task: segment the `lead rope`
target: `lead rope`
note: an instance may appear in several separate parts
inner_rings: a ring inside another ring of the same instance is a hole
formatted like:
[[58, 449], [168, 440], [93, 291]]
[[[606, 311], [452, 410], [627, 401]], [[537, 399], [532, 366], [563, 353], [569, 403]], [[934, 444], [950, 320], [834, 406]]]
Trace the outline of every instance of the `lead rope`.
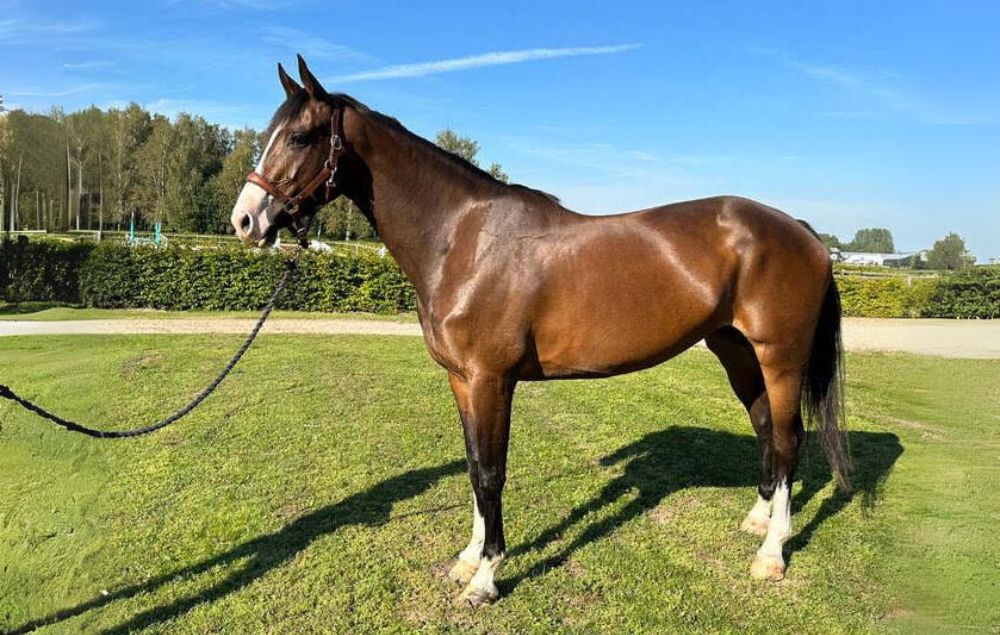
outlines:
[[270, 314], [296, 267], [296, 261], [290, 258], [286, 263], [286, 267], [265, 307], [253, 328], [243, 343], [217, 377], [192, 399], [189, 403], [161, 421], [148, 426], [126, 430], [99, 430], [59, 417], [16, 393], [6, 385], [0, 384], [0, 397], [15, 402], [27, 410], [68, 430], [81, 433], [91, 437], [102, 438], [129, 438], [148, 434], [163, 428], [181, 419], [193, 410], [218, 388], [253, 343]]

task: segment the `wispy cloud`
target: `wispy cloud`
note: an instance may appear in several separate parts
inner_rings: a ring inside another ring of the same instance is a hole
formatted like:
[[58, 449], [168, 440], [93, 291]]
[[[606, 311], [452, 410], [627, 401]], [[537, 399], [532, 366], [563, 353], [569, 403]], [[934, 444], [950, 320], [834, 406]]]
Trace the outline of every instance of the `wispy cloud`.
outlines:
[[372, 62], [374, 58], [362, 52], [345, 45], [333, 43], [323, 38], [312, 35], [296, 29], [278, 26], [270, 26], [264, 28], [263, 42], [271, 46], [288, 49], [302, 54], [308, 58], [319, 58], [336, 60], [341, 62], [354, 63]]
[[823, 64], [799, 59], [782, 50], [751, 45], [750, 52], [775, 59], [785, 66], [818, 83], [841, 91], [861, 107], [845, 109], [835, 109], [821, 114], [826, 117], [841, 119], [859, 119], [884, 118], [890, 115], [903, 116], [921, 123], [933, 125], [993, 124], [995, 117], [978, 114], [964, 106], [948, 103], [899, 88], [897, 75], [858, 69], [838, 64]]
[[36, 89], [31, 89], [16, 91], [9, 91], [7, 94], [14, 96], [27, 97], [34, 97], [49, 98], [69, 96], [85, 92], [109, 88], [111, 85], [104, 83], [90, 83], [86, 84], [81, 84], [65, 88], [52, 90]]
[[75, 34], [92, 29], [94, 25], [88, 22], [33, 22], [22, 19], [0, 19], [0, 43], [17, 43], [45, 36], [62, 36]]
[[252, 106], [235, 104], [208, 99], [191, 99], [161, 98], [143, 105], [147, 110], [163, 115], [169, 118], [174, 118], [181, 113], [185, 113], [202, 116], [210, 122], [220, 124], [231, 129], [237, 129], [259, 122], [267, 114]]
[[620, 44], [608, 46], [552, 48], [541, 48], [492, 52], [442, 60], [389, 66], [374, 70], [342, 75], [331, 79], [332, 82], [347, 82], [419, 77], [436, 74], [461, 71], [477, 68], [526, 62], [531, 61], [569, 57], [616, 54], [640, 48], [642, 44]]
[[274, 10], [284, 8], [292, 4], [294, 0], [171, 0], [171, 4], [185, 3], [219, 9], [242, 9], [265, 10]]
[[96, 61], [91, 61], [71, 63], [63, 63], [60, 68], [64, 70], [74, 71], [75, 70], [85, 70], [110, 67], [115, 66], [115, 62], [107, 60], [94, 60]]

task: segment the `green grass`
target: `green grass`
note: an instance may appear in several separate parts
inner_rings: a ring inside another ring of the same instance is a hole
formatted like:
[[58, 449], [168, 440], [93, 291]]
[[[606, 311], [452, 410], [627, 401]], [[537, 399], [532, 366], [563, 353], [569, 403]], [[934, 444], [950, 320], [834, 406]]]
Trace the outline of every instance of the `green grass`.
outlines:
[[[468, 538], [471, 513], [461, 434], [445, 378], [414, 338], [263, 336], [222, 389], [189, 418], [149, 438], [115, 442], [87, 440], [0, 404], [0, 632], [47, 622], [42, 632], [413, 632], [851, 632], [988, 630], [1000, 623], [995, 531], [1000, 500], [996, 476], [1000, 363], [888, 355], [852, 355], [849, 359], [849, 401], [858, 493], [853, 499], [836, 493], [815, 444], [811, 444], [796, 487], [789, 573], [781, 584], [752, 582], [747, 569], [759, 541], [735, 530], [754, 498], [755, 441], [718, 365], [707, 352], [695, 350], [657, 369], [609, 380], [520, 385], [517, 398], [505, 503], [509, 558], [498, 578], [502, 600], [477, 612], [452, 603], [459, 590], [443, 579], [449, 563]], [[0, 380], [70, 417], [120, 427], [155, 419], [184, 401], [215, 372], [239, 337], [70, 337], [0, 339]]]
[[[0, 320], [39, 321], [68, 321], [106, 319], [198, 319], [221, 318], [259, 318], [259, 312], [247, 311], [211, 311], [203, 310], [181, 311], [171, 311], [151, 309], [102, 309], [61, 305], [44, 302], [24, 302], [7, 304], [0, 303]], [[376, 320], [406, 323], [416, 323], [416, 313], [385, 314], [365, 313], [361, 312], [339, 313], [277, 310], [272, 313], [273, 318], [286, 318], [318, 320], [323, 319], [349, 319]]]

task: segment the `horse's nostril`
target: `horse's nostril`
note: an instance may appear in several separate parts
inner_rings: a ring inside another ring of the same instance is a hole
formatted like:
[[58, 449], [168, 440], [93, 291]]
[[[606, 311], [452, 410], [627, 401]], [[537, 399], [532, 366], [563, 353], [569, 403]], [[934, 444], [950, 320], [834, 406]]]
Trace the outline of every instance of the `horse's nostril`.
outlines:
[[244, 214], [240, 222], [240, 226], [241, 230], [245, 233], [249, 233], [253, 226], [253, 222], [251, 214]]

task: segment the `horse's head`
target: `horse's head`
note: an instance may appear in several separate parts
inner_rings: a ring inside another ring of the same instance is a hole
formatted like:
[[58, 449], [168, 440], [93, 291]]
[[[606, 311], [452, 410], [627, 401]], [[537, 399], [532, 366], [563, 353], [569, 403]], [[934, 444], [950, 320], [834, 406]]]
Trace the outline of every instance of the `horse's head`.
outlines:
[[304, 221], [334, 196], [333, 176], [342, 146], [340, 127], [343, 113], [307, 67], [300, 55], [298, 59], [301, 87], [278, 64], [278, 74], [287, 96], [286, 101], [278, 108], [265, 135], [268, 140], [255, 169], [250, 175], [233, 208], [231, 220], [238, 237], [246, 243], [261, 247], [272, 245], [280, 228], [288, 227], [299, 233], [300, 241], [304, 242]]

